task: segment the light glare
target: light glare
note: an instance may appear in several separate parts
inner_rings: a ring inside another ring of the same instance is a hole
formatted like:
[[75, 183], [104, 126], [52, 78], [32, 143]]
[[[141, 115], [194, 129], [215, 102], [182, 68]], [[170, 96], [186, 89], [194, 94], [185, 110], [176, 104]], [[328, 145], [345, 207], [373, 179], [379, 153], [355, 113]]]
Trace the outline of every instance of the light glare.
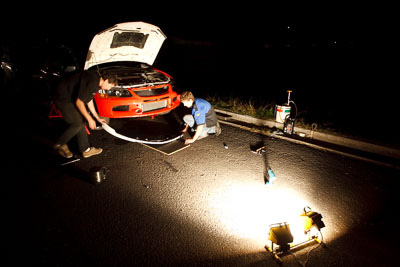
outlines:
[[[264, 245], [268, 237], [269, 229], [269, 225], [275, 223], [296, 221], [294, 218], [298, 217], [307, 203], [294, 190], [279, 188], [275, 186], [268, 188], [263, 184], [257, 183], [236, 183], [224, 188], [216, 188], [216, 191], [210, 197], [210, 204], [226, 231], [239, 237], [252, 239]], [[295, 235], [298, 236], [298, 230]]]

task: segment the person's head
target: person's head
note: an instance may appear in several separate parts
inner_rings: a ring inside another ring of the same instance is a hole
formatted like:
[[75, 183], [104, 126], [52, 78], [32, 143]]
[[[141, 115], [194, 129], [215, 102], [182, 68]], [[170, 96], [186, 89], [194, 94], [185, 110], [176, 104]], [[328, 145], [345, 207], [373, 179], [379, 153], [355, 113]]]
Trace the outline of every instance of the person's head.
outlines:
[[192, 92], [188, 91], [184, 91], [181, 95], [180, 97], [180, 101], [182, 102], [184, 106], [189, 108], [192, 107], [193, 104], [195, 99]]
[[108, 90], [118, 85], [118, 83], [116, 75], [104, 74], [103, 73], [100, 77], [99, 86], [102, 90]]

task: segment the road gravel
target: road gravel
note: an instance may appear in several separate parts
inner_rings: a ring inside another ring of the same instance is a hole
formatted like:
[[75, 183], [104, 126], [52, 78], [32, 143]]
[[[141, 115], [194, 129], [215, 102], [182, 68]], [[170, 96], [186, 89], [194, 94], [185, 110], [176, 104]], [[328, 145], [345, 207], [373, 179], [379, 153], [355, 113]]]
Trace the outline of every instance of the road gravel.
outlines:
[[[61, 126], [59, 122], [31, 121], [24, 130], [16, 129], [13, 133], [21, 142], [16, 146], [27, 148], [23, 154], [14, 151], [6, 163], [11, 172], [6, 175], [12, 182], [12, 190], [8, 191], [9, 223], [7, 231], [8, 266], [19, 266], [23, 264], [48, 266], [277, 266], [276, 262], [264, 249], [268, 236], [269, 225], [297, 217], [306, 205], [322, 214], [326, 227], [321, 229], [326, 248], [313, 244], [282, 258], [285, 266], [296, 266], [306, 261], [308, 251], [315, 248], [310, 255], [307, 266], [397, 266], [398, 233], [395, 217], [399, 201], [398, 186], [399, 171], [287, 141], [264, 136], [222, 124], [222, 135], [205, 138], [178, 152], [168, 156], [143, 145], [118, 139], [104, 131], [93, 131], [90, 136], [92, 144], [105, 149], [101, 155], [60, 166], [65, 161], [52, 153], [51, 145]], [[89, 182], [88, 173], [92, 166], [102, 166], [108, 169], [105, 181], [96, 185]], [[264, 172], [270, 166], [278, 178], [269, 189], [264, 183]], [[266, 152], [261, 155], [253, 154], [251, 150], [265, 144]], [[111, 125], [116, 128], [126, 124], [122, 121], [112, 121]], [[157, 124], [161, 117], [147, 123]], [[131, 130], [138, 129], [131, 125]]]

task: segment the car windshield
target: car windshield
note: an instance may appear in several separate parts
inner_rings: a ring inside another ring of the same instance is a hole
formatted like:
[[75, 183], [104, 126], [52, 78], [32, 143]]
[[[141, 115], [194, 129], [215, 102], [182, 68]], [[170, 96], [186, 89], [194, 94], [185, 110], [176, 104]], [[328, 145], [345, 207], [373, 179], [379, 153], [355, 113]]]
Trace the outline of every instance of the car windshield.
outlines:
[[110, 48], [116, 48], [124, 46], [133, 46], [138, 48], [143, 49], [144, 46], [149, 35], [138, 32], [115, 32], [113, 38]]

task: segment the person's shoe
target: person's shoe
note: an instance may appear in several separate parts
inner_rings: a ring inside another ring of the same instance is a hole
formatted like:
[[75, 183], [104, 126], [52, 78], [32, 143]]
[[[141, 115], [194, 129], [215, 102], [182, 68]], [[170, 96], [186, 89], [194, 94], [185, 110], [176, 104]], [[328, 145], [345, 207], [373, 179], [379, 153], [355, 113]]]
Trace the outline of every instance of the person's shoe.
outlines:
[[82, 156], [85, 158], [87, 158], [102, 153], [103, 149], [101, 148], [90, 147], [89, 150], [90, 151], [85, 152], [87, 151], [82, 152]]
[[209, 136], [211, 134], [206, 133], [202, 135], [197, 138], [197, 140], [200, 140]]
[[216, 127], [216, 131], [215, 135], [218, 136], [221, 134], [222, 130], [218, 121]]
[[56, 144], [54, 147], [54, 148], [58, 154], [65, 158], [72, 158], [73, 156], [73, 155], [69, 149], [67, 144], [59, 145], [61, 144]]

